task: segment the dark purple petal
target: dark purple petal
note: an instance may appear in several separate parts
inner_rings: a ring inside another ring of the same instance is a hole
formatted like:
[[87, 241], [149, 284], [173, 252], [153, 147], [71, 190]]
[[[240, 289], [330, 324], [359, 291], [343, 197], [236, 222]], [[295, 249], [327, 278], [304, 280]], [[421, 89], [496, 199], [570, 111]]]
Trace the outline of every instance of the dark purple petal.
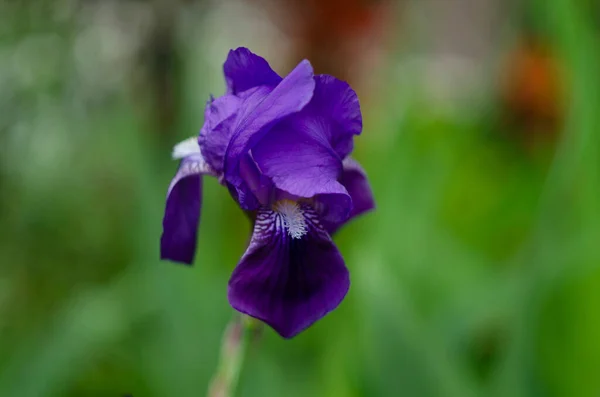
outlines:
[[314, 206], [318, 213], [326, 230], [329, 230], [328, 225], [333, 224], [344, 224], [349, 218], [353, 205], [351, 196], [346, 191], [344, 187], [345, 194], [321, 194], [314, 197]]
[[258, 211], [254, 231], [250, 245], [233, 273], [229, 282], [228, 297], [231, 304], [236, 310], [261, 320], [269, 325], [284, 338], [291, 338], [304, 330], [338, 306], [346, 295], [350, 284], [348, 271], [344, 264], [343, 258], [327, 233], [320, 224], [316, 212], [308, 206], [301, 207], [306, 223], [306, 233], [300, 238], [293, 238], [286, 229], [281, 215], [273, 211], [264, 208]]
[[342, 162], [330, 145], [323, 133], [322, 125], [313, 123], [314, 119], [307, 119], [295, 116], [274, 127], [252, 150], [253, 157], [263, 174], [271, 179], [276, 187], [298, 197], [311, 198], [317, 195], [326, 195], [336, 209], [328, 213], [332, 221], [342, 222], [347, 218], [352, 208], [352, 202], [345, 188], [338, 180], [342, 172]]
[[193, 263], [197, 241], [197, 234], [201, 204], [202, 174], [213, 173], [200, 154], [196, 154], [185, 158], [181, 161], [179, 169], [172, 181], [168, 191], [163, 222], [163, 232], [161, 238], [161, 259], [165, 259], [188, 264]]
[[240, 174], [253, 196], [257, 199], [259, 204], [266, 205], [274, 201], [276, 192], [273, 182], [267, 177], [260, 172], [260, 170], [250, 154], [247, 154], [242, 157], [240, 164]]
[[350, 214], [351, 217], [360, 215], [375, 208], [375, 204], [373, 194], [365, 172], [358, 162], [351, 158], [346, 158], [343, 163], [344, 168], [340, 182], [345, 186], [353, 201], [353, 209]]
[[312, 67], [308, 61], [303, 61], [270, 92], [266, 89], [260, 89], [248, 97], [241, 106], [232, 138], [227, 148], [225, 159], [225, 178], [230, 185], [230, 191], [235, 192], [234, 197], [238, 197], [240, 206], [247, 211], [255, 209], [256, 201], [248, 202], [240, 198], [250, 196], [250, 191], [240, 174], [240, 162], [243, 155], [247, 154], [254, 144], [264, 136], [275, 123], [288, 116], [301, 110], [311, 99], [315, 83], [313, 79]]
[[358, 98], [354, 90], [345, 82], [328, 75], [317, 75], [315, 78], [316, 83], [313, 97], [308, 106], [304, 109], [302, 113], [309, 117], [317, 118], [322, 126], [321, 128], [327, 136], [328, 141], [340, 158], [344, 158], [352, 152], [353, 146], [353, 137], [360, 134], [362, 130], [362, 117]]
[[[353, 207], [347, 220], [343, 222], [333, 222], [329, 218], [323, 223], [328, 232], [332, 234], [336, 232], [338, 228], [349, 221], [353, 218], [375, 208], [375, 203], [372, 190], [371, 189], [365, 172], [358, 162], [350, 158], [346, 158], [343, 163], [344, 169], [340, 180], [341, 184], [345, 187], [352, 199]], [[327, 207], [328, 203], [328, 197], [318, 200]]]
[[266, 60], [259, 56], [254, 54], [246, 48], [241, 47], [235, 50], [230, 50], [227, 59], [224, 64], [224, 73], [228, 89], [228, 93], [236, 94], [258, 86], [275, 86], [281, 82], [281, 77], [273, 71]]

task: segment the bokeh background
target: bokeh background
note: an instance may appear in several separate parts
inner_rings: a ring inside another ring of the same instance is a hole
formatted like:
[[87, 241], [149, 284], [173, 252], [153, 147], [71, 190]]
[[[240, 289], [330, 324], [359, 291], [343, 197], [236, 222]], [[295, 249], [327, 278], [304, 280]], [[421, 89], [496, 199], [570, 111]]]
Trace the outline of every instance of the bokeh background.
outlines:
[[196, 263], [192, 268], [159, 261], [158, 249], [165, 192], [177, 165], [170, 157], [172, 145], [200, 131], [207, 96], [225, 91], [221, 67], [229, 49], [245, 45], [268, 60], [283, 75], [304, 57], [311, 60], [317, 73], [330, 73], [349, 81], [360, 95], [365, 131], [356, 140], [356, 156], [368, 172], [379, 208], [348, 225], [335, 237], [352, 273], [352, 288], [342, 306], [296, 338], [286, 342], [269, 329], [251, 343], [237, 396], [417, 397], [599, 397], [600, 388], [600, 3], [596, 0], [420, 0], [268, 0], [178, 1], [4, 0], [0, 2], [0, 397], [203, 396], [217, 364], [221, 334], [234, 314], [226, 299], [226, 281], [246, 246], [247, 220], [217, 181], [205, 180], [205, 198]]

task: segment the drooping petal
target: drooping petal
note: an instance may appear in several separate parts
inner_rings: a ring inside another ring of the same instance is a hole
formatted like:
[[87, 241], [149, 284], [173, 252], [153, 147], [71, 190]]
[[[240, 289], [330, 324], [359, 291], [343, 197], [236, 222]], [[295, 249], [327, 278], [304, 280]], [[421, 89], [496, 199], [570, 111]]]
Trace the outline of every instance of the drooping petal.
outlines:
[[318, 75], [314, 77], [316, 83], [313, 98], [307, 107], [302, 112], [308, 117], [313, 117], [319, 120], [322, 125], [321, 129], [327, 136], [328, 141], [340, 158], [344, 158], [352, 152], [354, 135], [359, 135], [362, 131], [362, 118], [360, 106], [358, 98], [354, 90], [345, 82], [328, 75]]
[[[352, 199], [353, 207], [347, 220], [343, 222], [337, 222], [326, 219], [323, 223], [327, 231], [331, 234], [335, 233], [341, 226], [355, 217], [371, 210], [375, 208], [375, 203], [373, 194], [365, 172], [358, 162], [348, 156], [343, 163], [344, 167], [340, 182], [346, 189]], [[327, 203], [327, 198], [325, 198], [325, 206]]]
[[300, 238], [294, 238], [288, 230], [281, 214], [264, 208], [258, 211], [252, 239], [248, 248], [232, 275], [229, 283], [228, 294], [229, 301], [236, 310], [261, 320], [269, 325], [284, 338], [290, 338], [296, 335], [337, 307], [346, 295], [350, 285], [349, 274], [340, 253], [327, 233], [320, 224], [316, 212], [308, 206], [302, 206], [301, 210], [306, 223], [304, 233]]
[[312, 123], [317, 119], [307, 119], [298, 115], [280, 123], [269, 131], [261, 141], [254, 146], [252, 154], [262, 173], [271, 179], [276, 187], [298, 197], [311, 198], [317, 195], [326, 195], [332, 205], [327, 217], [331, 217], [330, 221], [341, 222], [347, 218], [352, 208], [352, 203], [347, 191], [339, 181], [342, 171], [342, 162], [331, 146], [322, 130], [322, 125], [318, 123]]
[[238, 200], [241, 207], [246, 210], [255, 210], [256, 200], [247, 202], [241, 198], [250, 196], [248, 187], [240, 175], [240, 160], [269, 130], [274, 124], [286, 117], [301, 110], [311, 99], [315, 83], [313, 79], [312, 67], [308, 61], [302, 61], [291, 73], [282, 80], [280, 84], [271, 91], [267, 89], [259, 89], [247, 98], [241, 106], [232, 137], [227, 148], [225, 159], [225, 178], [230, 186], [230, 190]]
[[224, 65], [224, 73], [228, 89], [228, 93], [235, 94], [259, 86], [275, 86], [281, 82], [281, 77], [275, 72], [271, 68], [265, 59], [253, 53], [246, 48], [241, 47], [230, 51]]
[[163, 221], [163, 232], [161, 238], [161, 259], [165, 259], [188, 264], [193, 263], [197, 241], [197, 234], [202, 197], [202, 175], [214, 173], [203, 159], [201, 154], [197, 153], [182, 159], [178, 170], [169, 187]]

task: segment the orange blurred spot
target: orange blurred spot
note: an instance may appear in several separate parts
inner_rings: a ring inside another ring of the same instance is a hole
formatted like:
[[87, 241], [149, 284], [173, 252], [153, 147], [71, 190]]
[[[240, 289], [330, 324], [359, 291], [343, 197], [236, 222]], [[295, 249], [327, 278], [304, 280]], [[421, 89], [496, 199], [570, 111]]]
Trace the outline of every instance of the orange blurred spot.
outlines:
[[563, 118], [563, 83], [559, 68], [558, 60], [550, 47], [538, 39], [526, 37], [521, 42], [515, 51], [509, 56], [502, 87], [502, 99], [505, 116], [510, 126], [516, 130], [526, 143], [533, 144], [541, 141], [554, 142], [561, 127]]

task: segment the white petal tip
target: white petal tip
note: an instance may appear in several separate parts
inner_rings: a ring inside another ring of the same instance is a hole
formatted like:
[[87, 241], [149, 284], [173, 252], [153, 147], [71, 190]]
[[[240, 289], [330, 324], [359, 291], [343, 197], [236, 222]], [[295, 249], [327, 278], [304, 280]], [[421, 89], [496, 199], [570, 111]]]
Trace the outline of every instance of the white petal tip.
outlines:
[[181, 159], [192, 155], [201, 153], [199, 144], [198, 143], [198, 137], [194, 136], [183, 141], [174, 146], [172, 153], [172, 159]]

